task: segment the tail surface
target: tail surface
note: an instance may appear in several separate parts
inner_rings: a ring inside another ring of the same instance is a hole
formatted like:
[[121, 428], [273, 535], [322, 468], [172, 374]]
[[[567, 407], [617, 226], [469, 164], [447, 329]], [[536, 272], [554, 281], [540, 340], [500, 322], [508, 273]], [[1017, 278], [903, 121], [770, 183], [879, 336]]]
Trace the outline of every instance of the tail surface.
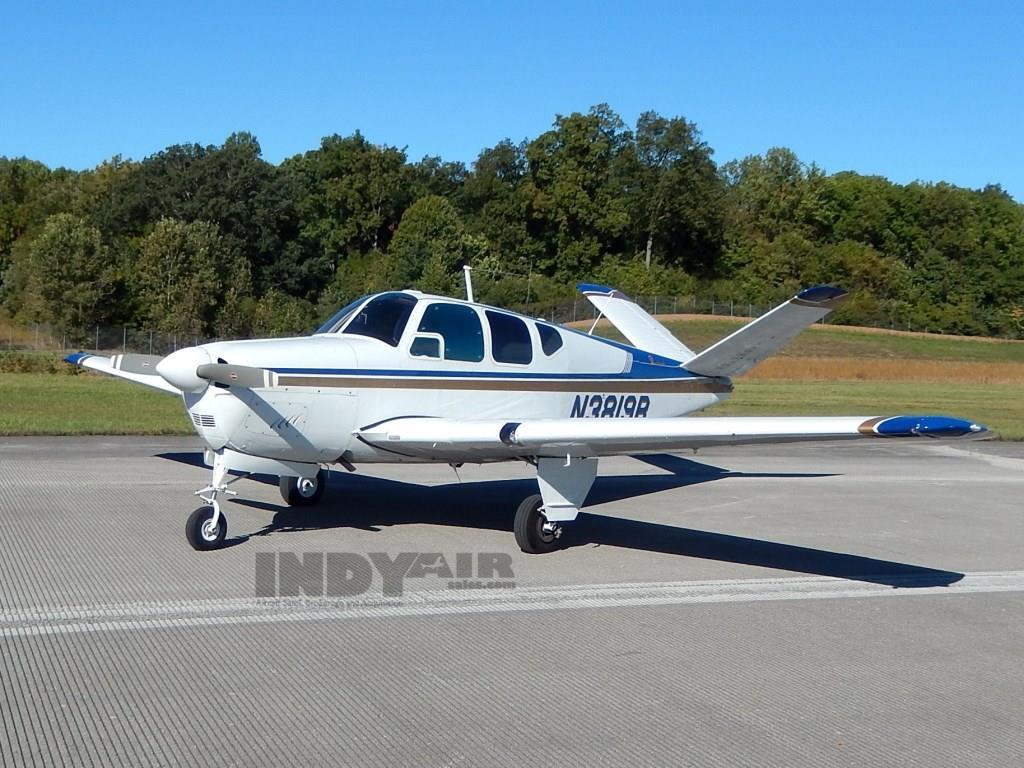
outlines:
[[695, 357], [695, 353], [678, 340], [668, 329], [622, 292], [610, 287], [596, 284], [581, 283], [577, 287], [599, 311], [601, 315], [607, 318], [629, 341], [634, 347], [685, 363]]
[[689, 360], [686, 364], [688, 370], [706, 376], [736, 376], [744, 373], [788, 343], [802, 330], [826, 316], [843, 302], [848, 295], [844, 290], [829, 286], [816, 286], [802, 291], [793, 298], [768, 312]]

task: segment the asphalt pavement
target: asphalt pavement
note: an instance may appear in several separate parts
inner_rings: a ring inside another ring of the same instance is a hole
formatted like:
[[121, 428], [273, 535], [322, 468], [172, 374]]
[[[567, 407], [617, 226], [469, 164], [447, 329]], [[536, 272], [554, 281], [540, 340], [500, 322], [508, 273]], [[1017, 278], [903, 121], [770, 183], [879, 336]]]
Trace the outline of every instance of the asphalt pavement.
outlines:
[[695, 455], [603, 459], [585, 513], [566, 533], [565, 550], [537, 557], [519, 553], [511, 534], [514, 509], [536, 487], [528, 465], [368, 467], [332, 473], [326, 497], [315, 509], [289, 509], [269, 479], [241, 479], [227, 504], [229, 546], [217, 552], [194, 553], [184, 539], [184, 523], [208, 477], [197, 440], [147, 438], [5, 438], [0, 450], [0, 765], [278, 765], [485, 766], [510, 765], [1021, 766], [1024, 762], [1024, 446], [1019, 444], [874, 441], [707, 450]]

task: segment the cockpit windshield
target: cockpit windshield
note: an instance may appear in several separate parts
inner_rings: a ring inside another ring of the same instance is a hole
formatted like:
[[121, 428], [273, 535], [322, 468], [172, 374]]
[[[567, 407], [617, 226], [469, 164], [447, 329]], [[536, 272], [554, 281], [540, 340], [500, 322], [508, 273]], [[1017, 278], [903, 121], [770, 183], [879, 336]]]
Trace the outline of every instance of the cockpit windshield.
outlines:
[[344, 328], [343, 333], [361, 335], [378, 339], [394, 347], [398, 345], [413, 308], [417, 302], [416, 298], [405, 293], [395, 292], [380, 295], [370, 301], [355, 313]]
[[334, 314], [316, 330], [314, 331], [314, 335], [335, 332], [340, 329], [343, 324], [355, 309], [367, 299], [370, 295], [365, 295], [352, 302]]

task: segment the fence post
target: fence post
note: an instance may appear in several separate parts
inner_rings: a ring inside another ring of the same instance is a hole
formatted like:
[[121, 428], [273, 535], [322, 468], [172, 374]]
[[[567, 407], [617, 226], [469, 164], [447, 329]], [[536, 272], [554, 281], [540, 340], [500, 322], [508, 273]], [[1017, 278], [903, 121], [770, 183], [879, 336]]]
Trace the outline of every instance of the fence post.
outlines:
[[654, 301], [653, 308], [654, 309], [653, 314], [657, 315], [657, 306], [658, 298], [657, 293], [654, 297]]
[[123, 353], [127, 352], [126, 344], [127, 342], [127, 331], [126, 326], [123, 326]]
[[153, 333], [152, 329], [149, 333], [149, 354], [152, 355], [153, 353]]
[[99, 325], [97, 325], [96, 328], [96, 332], [95, 351], [99, 352]]
[[730, 299], [730, 317], [734, 316], [734, 300]]
[[577, 318], [577, 301], [575, 298], [573, 301], [573, 317], [572, 315], [573, 322], [575, 322]]

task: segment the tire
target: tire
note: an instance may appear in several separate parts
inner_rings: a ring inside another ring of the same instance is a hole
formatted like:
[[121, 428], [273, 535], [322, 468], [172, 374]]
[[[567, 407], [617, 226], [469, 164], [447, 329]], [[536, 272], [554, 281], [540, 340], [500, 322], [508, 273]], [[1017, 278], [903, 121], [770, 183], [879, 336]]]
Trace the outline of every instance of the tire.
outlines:
[[205, 505], [193, 511], [187, 520], [185, 530], [187, 540], [191, 547], [198, 551], [206, 551], [221, 548], [227, 534], [227, 520], [225, 514], [221, 512], [216, 530], [211, 530], [208, 525], [212, 520], [214, 511], [212, 506]]
[[525, 498], [516, 512], [514, 524], [514, 533], [516, 541], [522, 551], [529, 554], [544, 554], [560, 548], [559, 538], [554, 533], [545, 533], [542, 526], [548, 521], [541, 510], [542, 498], [538, 493]]
[[328, 472], [321, 468], [313, 480], [315, 486], [311, 489], [306, 489], [304, 479], [296, 477], [280, 476], [279, 487], [282, 498], [290, 506], [311, 506], [317, 504], [322, 499], [327, 482]]

